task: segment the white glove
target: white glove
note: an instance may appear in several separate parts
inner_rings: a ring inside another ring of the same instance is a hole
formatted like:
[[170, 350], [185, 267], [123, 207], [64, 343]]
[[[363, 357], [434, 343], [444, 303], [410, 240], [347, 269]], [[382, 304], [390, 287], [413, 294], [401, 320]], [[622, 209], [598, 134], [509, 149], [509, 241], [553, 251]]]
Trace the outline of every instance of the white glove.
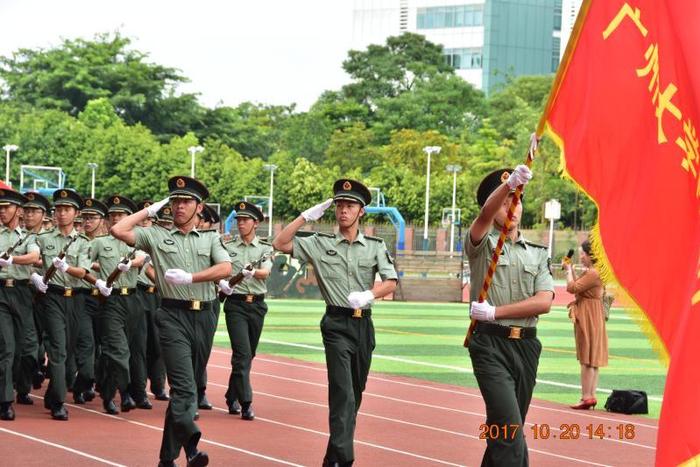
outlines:
[[251, 266], [249, 264], [245, 266], [244, 267], [241, 272], [244, 277], [244, 280], [249, 280], [253, 278], [255, 273], [255, 269], [247, 269]]
[[6, 267], [12, 264], [13, 262], [13, 257], [11, 256], [7, 257], [9, 258], [4, 258], [0, 257], [0, 267]]
[[328, 207], [332, 204], [333, 200], [334, 199], [330, 198], [325, 201], [310, 208], [302, 212], [302, 216], [307, 222], [311, 221], [315, 221], [321, 218]]
[[118, 270], [122, 272], [128, 272], [130, 269], [132, 265], [132, 260], [128, 260], [128, 262], [126, 263], [122, 263], [123, 259], [122, 259], [117, 266]]
[[526, 185], [532, 177], [532, 173], [530, 169], [525, 165], [520, 164], [516, 167], [510, 175], [507, 181], [507, 185], [508, 185], [510, 189], [515, 190], [518, 186], [522, 185]]
[[180, 269], [168, 269], [165, 273], [165, 278], [168, 283], [176, 285], [187, 285], [192, 283], [192, 274]]
[[42, 293], [46, 293], [47, 289], [48, 289], [48, 285], [44, 283], [43, 278], [42, 276], [35, 272], [30, 277], [30, 279], [35, 288]]
[[496, 307], [491, 305], [485, 301], [480, 303], [475, 301], [471, 303], [470, 317], [478, 321], [495, 321], [495, 313]]
[[357, 309], [362, 308], [370, 304], [374, 301], [375, 297], [371, 290], [366, 290], [362, 292], [352, 292], [347, 296], [350, 308]]
[[54, 267], [62, 272], [66, 272], [70, 266], [64, 259], [57, 256], [53, 259], [52, 263]]
[[155, 217], [158, 211], [170, 201], [170, 197], [166, 197], [160, 201], [156, 202], [145, 208], [147, 212], [149, 217]]
[[224, 279], [221, 279], [218, 284], [220, 291], [227, 295], [227, 296], [232, 294], [234, 289], [229, 286], [228, 280]]
[[96, 286], [99, 290], [102, 295], [106, 297], [110, 296], [113, 288], [111, 287], [107, 287], [107, 285], [105, 281], [101, 279], [98, 279], [95, 284]]

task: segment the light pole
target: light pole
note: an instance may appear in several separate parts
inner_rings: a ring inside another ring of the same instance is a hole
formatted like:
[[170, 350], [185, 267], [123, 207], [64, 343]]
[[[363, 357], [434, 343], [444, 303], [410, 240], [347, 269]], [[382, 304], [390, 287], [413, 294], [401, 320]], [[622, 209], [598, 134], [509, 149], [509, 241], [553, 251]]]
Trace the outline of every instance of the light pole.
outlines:
[[454, 228], [455, 222], [456, 200], [456, 185], [457, 173], [463, 168], [459, 165], [453, 165], [451, 164], [446, 167], [447, 171], [453, 173], [453, 180], [452, 203], [451, 228], [450, 233], [450, 254], [452, 254], [454, 250]]
[[429, 200], [430, 178], [430, 167], [431, 157], [432, 153], [438, 153], [442, 150], [440, 146], [427, 146], [422, 149], [427, 155], [426, 185], [425, 207], [424, 224], [423, 249], [427, 251], [429, 242], [428, 241], [428, 233], [429, 211]]
[[98, 164], [90, 162], [86, 165], [91, 169], [92, 174], [91, 175], [91, 198], [95, 199], [95, 172], [98, 166]]
[[20, 148], [17, 145], [9, 144], [2, 147], [6, 152], [6, 165], [5, 184], [11, 187], [10, 178], [10, 154], [12, 151], [16, 151]]
[[203, 147], [198, 145], [199, 146], [190, 146], [188, 149], [191, 155], [191, 177], [195, 179], [195, 155], [198, 153], [203, 151], [204, 149]]
[[278, 166], [273, 164], [264, 164], [263, 168], [270, 171], [270, 189], [269, 193], [268, 214], [268, 241], [272, 236], [272, 224], [273, 202], [274, 180], [274, 172]]
[[554, 221], [559, 219], [561, 215], [561, 204], [557, 200], [553, 199], [545, 202], [545, 218], [550, 220], [549, 242], [548, 249], [548, 256], [551, 260], [553, 251], [553, 243]]

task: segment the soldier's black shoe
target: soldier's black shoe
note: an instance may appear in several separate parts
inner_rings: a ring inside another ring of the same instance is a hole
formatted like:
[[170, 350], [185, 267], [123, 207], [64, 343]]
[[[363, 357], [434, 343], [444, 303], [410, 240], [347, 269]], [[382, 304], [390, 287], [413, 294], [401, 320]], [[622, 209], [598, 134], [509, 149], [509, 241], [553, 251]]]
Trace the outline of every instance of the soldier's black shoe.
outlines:
[[333, 461], [329, 461], [329, 460], [324, 458], [322, 465], [322, 467], [350, 467], [352, 466], [354, 461], [342, 462]]
[[42, 371], [36, 371], [32, 377], [32, 385], [33, 389], [40, 389], [45, 379], [44, 373], [40, 372]]
[[86, 402], [88, 402], [92, 401], [96, 397], [96, 393], [94, 389], [92, 388], [91, 388], [83, 392], [83, 397]]
[[51, 409], [51, 415], [54, 420], [65, 421], [69, 420], [68, 419], [68, 412], [65, 407], [62, 403], [59, 405], [57, 405]]
[[149, 400], [145, 399], [140, 401], [136, 402], [136, 408], [142, 409], [149, 410], [153, 408], [153, 406]]
[[77, 392], [73, 394], [73, 399], [75, 404], [82, 405], [86, 403], [86, 401], [84, 397], [82, 392]]
[[206, 394], [202, 394], [199, 398], [198, 403], [198, 408], [201, 409], [208, 410], [212, 410], [213, 408], [212, 404], [207, 400]]
[[243, 405], [242, 404], [241, 413], [241, 419], [250, 421], [254, 420], [255, 416], [254, 412], [252, 408], [252, 404], [248, 403]]
[[209, 461], [208, 454], [203, 451], [198, 451], [191, 457], [187, 457], [187, 467], [204, 467], [208, 465]]
[[16, 400], [17, 404], [24, 405], [33, 405], [34, 403], [33, 399], [27, 394], [19, 394], [18, 392]]
[[131, 410], [136, 408], [136, 404], [131, 396], [127, 394], [122, 394], [121, 407], [122, 412], [127, 412]]
[[15, 412], [11, 402], [5, 402], [0, 404], [0, 420], [11, 421], [15, 419]]
[[169, 395], [163, 390], [163, 391], [156, 393], [154, 393], [154, 396], [156, 400], [163, 401], [169, 401], [170, 399]]
[[117, 415], [119, 412], [116, 405], [113, 400], [103, 400], [103, 407], [106, 413], [112, 415]]
[[236, 415], [242, 414], [241, 413], [241, 407], [238, 401], [233, 401], [232, 403], [228, 404], [228, 410], [229, 414]]
[[174, 461], [172, 460], [166, 461], [168, 460], [160, 460], [158, 464], [158, 467], [177, 467]]

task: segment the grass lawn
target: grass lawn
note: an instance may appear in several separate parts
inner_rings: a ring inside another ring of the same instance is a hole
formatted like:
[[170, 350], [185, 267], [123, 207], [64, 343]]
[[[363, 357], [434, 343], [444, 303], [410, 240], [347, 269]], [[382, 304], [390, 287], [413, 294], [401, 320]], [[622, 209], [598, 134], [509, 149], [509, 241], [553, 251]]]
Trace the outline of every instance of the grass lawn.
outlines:
[[[469, 387], [477, 387], [467, 350], [462, 345], [468, 322], [466, 304], [444, 304], [393, 302], [378, 302], [372, 307], [377, 342], [372, 364], [372, 371], [405, 376]], [[609, 389], [636, 389], [646, 391], [649, 397], [649, 417], [658, 418], [667, 370], [655, 356], [646, 337], [632, 319], [621, 309], [613, 309], [607, 326], [610, 352], [609, 366], [601, 369], [598, 398], [601, 410]], [[269, 311], [257, 353], [277, 355], [309, 361], [325, 362], [319, 325], [324, 309], [323, 301], [297, 300], [268, 300]], [[580, 368], [575, 355], [573, 328], [563, 307], [554, 307], [550, 313], [542, 318], [538, 326], [538, 335], [543, 345], [534, 397], [569, 404], [577, 402], [580, 396]], [[223, 312], [214, 345], [230, 348]]]

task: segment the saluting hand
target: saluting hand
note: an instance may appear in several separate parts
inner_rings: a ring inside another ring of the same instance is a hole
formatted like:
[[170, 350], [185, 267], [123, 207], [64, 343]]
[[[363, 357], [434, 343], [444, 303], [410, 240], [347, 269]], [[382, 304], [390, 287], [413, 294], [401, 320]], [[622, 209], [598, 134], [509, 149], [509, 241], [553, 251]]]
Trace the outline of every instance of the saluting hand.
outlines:
[[352, 292], [347, 296], [350, 307], [355, 309], [362, 308], [370, 304], [374, 301], [375, 297], [371, 290], [366, 290], [362, 292]]
[[176, 285], [187, 285], [192, 283], [192, 274], [180, 269], [168, 269], [165, 273], [165, 278], [168, 283]]
[[306, 210], [301, 213], [302, 216], [307, 222], [311, 221], [315, 221], [321, 218], [328, 207], [332, 204], [333, 200], [334, 199], [330, 198], [325, 201], [314, 206]]
[[170, 201], [170, 197], [166, 197], [160, 201], [156, 202], [145, 208], [147, 212], [149, 217], [155, 217], [158, 211]]
[[495, 321], [495, 311], [496, 307], [491, 305], [485, 301], [480, 303], [475, 301], [471, 303], [470, 317], [478, 321]]

